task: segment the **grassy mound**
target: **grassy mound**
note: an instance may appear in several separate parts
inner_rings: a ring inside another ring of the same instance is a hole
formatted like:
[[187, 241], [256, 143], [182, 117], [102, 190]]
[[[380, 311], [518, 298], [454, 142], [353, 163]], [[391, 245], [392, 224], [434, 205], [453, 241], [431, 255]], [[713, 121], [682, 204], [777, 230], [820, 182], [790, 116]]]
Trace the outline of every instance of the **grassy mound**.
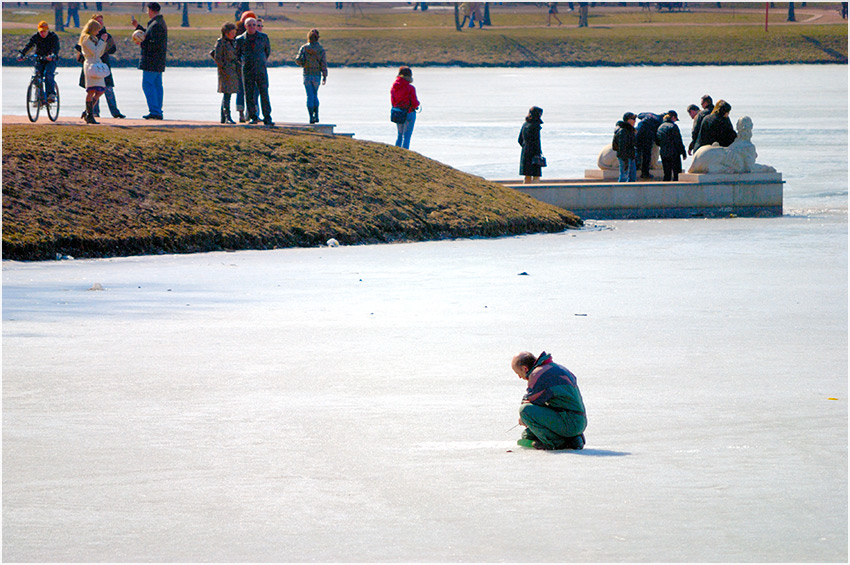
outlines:
[[394, 146], [276, 128], [215, 127], [205, 128], [44, 126], [8, 125], [3, 128], [3, 258], [19, 260], [53, 259], [58, 254], [95, 257], [322, 245], [330, 238], [349, 244], [562, 231], [582, 224], [575, 215], [539, 202], [520, 193]]

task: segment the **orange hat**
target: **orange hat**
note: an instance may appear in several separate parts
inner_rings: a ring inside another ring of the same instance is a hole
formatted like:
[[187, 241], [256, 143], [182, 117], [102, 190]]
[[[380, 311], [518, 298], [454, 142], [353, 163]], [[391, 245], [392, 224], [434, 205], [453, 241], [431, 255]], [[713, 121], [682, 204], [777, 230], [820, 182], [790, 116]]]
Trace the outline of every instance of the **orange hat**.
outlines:
[[45, 21], [40, 21], [37, 26], [38, 31], [49, 30], [49, 26], [47, 22]]
[[256, 19], [256, 16], [257, 17], [253, 11], [246, 11], [244, 12], [243, 12], [240, 18], [240, 21], [244, 23], [245, 20], [250, 17]]

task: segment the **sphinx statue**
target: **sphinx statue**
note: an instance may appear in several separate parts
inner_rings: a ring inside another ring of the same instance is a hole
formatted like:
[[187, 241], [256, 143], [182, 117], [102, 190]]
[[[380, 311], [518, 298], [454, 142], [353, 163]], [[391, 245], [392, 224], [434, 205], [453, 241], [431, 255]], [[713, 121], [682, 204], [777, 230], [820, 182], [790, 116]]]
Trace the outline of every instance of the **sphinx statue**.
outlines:
[[701, 146], [694, 155], [693, 160], [687, 173], [718, 174], [755, 173], [775, 173], [776, 169], [770, 166], [756, 164], [757, 153], [755, 147], [751, 141], [753, 125], [751, 118], [747, 116], [743, 116], [736, 122], [737, 136], [734, 142], [726, 148], [715, 143], [710, 146]]

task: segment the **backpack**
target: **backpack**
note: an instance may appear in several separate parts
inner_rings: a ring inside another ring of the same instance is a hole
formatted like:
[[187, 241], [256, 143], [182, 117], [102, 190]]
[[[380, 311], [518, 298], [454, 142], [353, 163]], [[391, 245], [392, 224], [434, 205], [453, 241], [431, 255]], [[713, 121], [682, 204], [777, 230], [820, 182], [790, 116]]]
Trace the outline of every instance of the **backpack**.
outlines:
[[615, 133], [612, 140], [612, 149], [616, 152], [620, 151], [619, 150], [618, 137], [616, 133], [615, 131]]

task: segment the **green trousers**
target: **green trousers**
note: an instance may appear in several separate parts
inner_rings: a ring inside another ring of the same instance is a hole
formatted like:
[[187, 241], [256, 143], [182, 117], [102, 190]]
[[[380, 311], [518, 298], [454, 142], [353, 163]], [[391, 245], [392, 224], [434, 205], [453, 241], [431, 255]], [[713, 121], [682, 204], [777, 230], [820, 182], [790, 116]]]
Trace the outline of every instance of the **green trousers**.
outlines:
[[522, 404], [519, 411], [520, 417], [527, 428], [528, 435], [524, 432], [523, 437], [532, 435], [549, 448], [554, 449], [560, 448], [567, 438], [577, 436], [585, 431], [587, 424], [586, 416], [570, 412], [559, 412], [549, 408], [532, 404]]

